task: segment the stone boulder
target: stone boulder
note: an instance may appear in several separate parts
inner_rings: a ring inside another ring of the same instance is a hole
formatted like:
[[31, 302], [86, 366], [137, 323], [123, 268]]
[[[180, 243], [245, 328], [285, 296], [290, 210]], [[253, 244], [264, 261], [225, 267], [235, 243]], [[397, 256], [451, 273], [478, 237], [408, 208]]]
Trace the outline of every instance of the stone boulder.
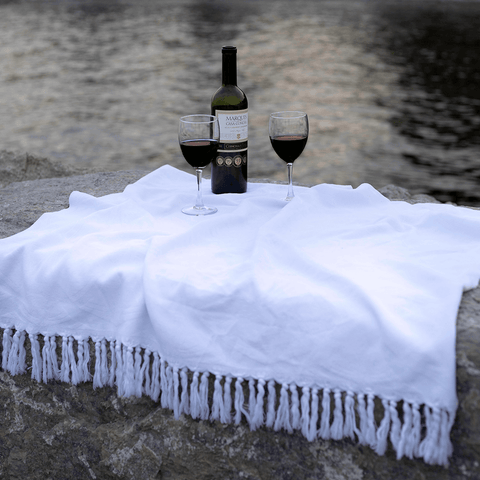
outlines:
[[[32, 155], [28, 153], [20, 154], [9, 151], [0, 151], [0, 188], [5, 186], [10, 183], [14, 182], [44, 178], [63, 177], [69, 176], [77, 174], [87, 173], [86, 169], [77, 166]], [[88, 173], [92, 172], [91, 168]]]
[[[389, 449], [384, 456], [378, 456], [369, 447], [361, 446], [350, 440], [308, 442], [298, 431], [291, 434], [264, 428], [251, 432], [246, 422], [236, 426], [194, 419], [184, 415], [175, 421], [173, 413], [146, 397], [119, 398], [114, 388], [106, 387], [94, 389], [91, 382], [74, 386], [60, 382], [38, 383], [30, 378], [30, 373], [14, 376], [0, 371], [0, 473], [1, 479], [86, 479], [173, 479], [177, 480], [212, 479], [288, 480], [292, 479], [361, 480], [441, 480], [480, 479], [480, 314], [480, 287], [464, 294], [458, 315], [457, 334], [457, 387], [459, 406], [451, 437], [455, 449], [448, 467], [426, 465], [422, 460], [396, 459], [393, 450]], [[0, 238], [12, 235], [28, 227], [44, 212], [55, 211], [68, 207], [68, 196], [74, 189], [98, 196], [121, 191], [147, 172], [130, 171], [77, 175], [60, 178], [48, 178], [15, 182], [0, 188]], [[412, 196], [405, 190], [392, 185], [381, 190], [387, 198], [415, 203], [436, 200], [425, 196]]]

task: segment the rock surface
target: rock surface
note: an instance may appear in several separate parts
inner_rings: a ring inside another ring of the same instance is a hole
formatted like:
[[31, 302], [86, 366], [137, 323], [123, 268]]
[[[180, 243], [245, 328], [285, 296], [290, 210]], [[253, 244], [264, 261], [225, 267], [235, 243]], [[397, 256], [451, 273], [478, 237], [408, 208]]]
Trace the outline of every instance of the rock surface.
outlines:
[[86, 170], [76, 166], [45, 158], [37, 157], [28, 153], [24, 154], [19, 154], [9, 151], [0, 151], [0, 188], [5, 186], [10, 183], [20, 181], [44, 178], [63, 177], [85, 173], [92, 173], [92, 169], [87, 172]]
[[75, 190], [87, 193], [96, 196], [100, 196], [122, 191], [129, 184], [138, 180], [148, 172], [142, 171], [123, 171], [119, 172], [103, 172], [57, 178], [46, 178], [35, 180], [29, 180], [21, 182], [14, 182], [5, 187], [0, 189], [0, 239], [12, 235], [29, 227], [44, 213], [57, 211], [69, 207], [69, 195]]
[[[194, 420], [186, 415], [175, 421], [173, 414], [148, 398], [119, 398], [113, 388], [93, 389], [92, 382], [74, 386], [60, 382], [38, 383], [30, 379], [29, 373], [13, 377], [6, 372], [0, 371], [0, 401], [3, 407], [0, 411], [0, 479], [174, 479], [178, 480], [215, 479], [285, 480], [289, 479], [364, 480], [439, 480], [480, 479], [480, 324], [480, 287], [464, 294], [458, 315], [457, 332], [457, 390], [459, 406], [451, 437], [455, 450], [448, 468], [427, 465], [420, 460], [396, 459], [392, 450], [379, 457], [370, 448], [359, 446], [350, 440], [309, 442], [299, 433], [275, 432], [264, 427], [252, 433], [246, 424], [224, 425], [214, 422]], [[29, 227], [42, 213], [67, 208], [69, 195], [74, 189], [98, 196], [121, 191], [148, 172], [129, 171], [91, 174], [15, 182], [0, 189], [0, 239]], [[436, 200], [425, 196], [411, 196], [406, 190], [389, 185], [380, 191], [389, 198], [413, 203]]]

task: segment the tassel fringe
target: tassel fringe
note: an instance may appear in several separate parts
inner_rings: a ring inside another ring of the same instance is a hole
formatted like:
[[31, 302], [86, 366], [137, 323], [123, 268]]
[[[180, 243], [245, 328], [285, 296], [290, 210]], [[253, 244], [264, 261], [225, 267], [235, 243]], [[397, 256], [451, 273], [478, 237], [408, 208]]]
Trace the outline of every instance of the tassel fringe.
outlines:
[[[402, 415], [396, 401], [382, 398], [383, 418], [378, 426], [374, 423], [375, 401], [374, 395], [347, 391], [302, 387], [292, 384], [278, 384], [272, 379], [237, 378], [214, 374], [212, 397], [209, 396], [209, 372], [191, 371], [169, 365], [158, 353], [137, 347], [128, 347], [114, 341], [109, 342], [105, 339], [95, 342], [91, 353], [89, 341], [83, 338], [47, 336], [28, 334], [31, 357], [31, 376], [33, 380], [47, 382], [53, 380], [76, 384], [93, 380], [93, 388], [116, 385], [120, 396], [138, 396], [147, 395], [163, 407], [173, 411], [175, 419], [186, 413], [197, 419], [239, 424], [244, 419], [253, 431], [265, 425], [277, 431], [283, 429], [290, 433], [297, 429], [309, 440], [350, 438], [370, 447], [383, 456], [390, 444], [399, 459], [405, 456], [409, 458], [422, 457], [426, 463], [446, 465], [453, 450], [449, 434], [454, 421], [454, 412], [415, 403], [401, 402]], [[8, 328], [3, 331], [1, 368], [15, 375], [27, 372], [26, 332]], [[95, 358], [93, 379], [90, 370], [91, 355]]]

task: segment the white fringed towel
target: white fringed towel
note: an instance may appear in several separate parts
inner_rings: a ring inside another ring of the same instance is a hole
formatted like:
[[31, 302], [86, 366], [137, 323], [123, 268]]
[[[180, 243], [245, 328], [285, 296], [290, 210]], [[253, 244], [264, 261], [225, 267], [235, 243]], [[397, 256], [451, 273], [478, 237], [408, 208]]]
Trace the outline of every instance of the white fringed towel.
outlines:
[[[301, 430], [308, 439], [352, 437], [384, 454], [389, 439], [398, 456], [419, 456], [429, 463], [446, 464], [451, 451], [449, 436], [456, 409], [455, 374], [455, 322], [462, 291], [476, 286], [480, 277], [480, 211], [446, 205], [391, 202], [366, 183], [357, 188], [329, 185], [295, 189], [296, 198], [287, 204], [284, 200], [286, 185], [249, 184], [246, 195], [212, 195], [208, 181], [204, 181], [204, 201], [219, 208], [216, 215], [194, 218], [180, 213], [183, 206], [194, 203], [196, 178], [166, 165], [126, 188], [124, 192], [97, 198], [73, 191], [68, 210], [43, 215], [30, 229], [0, 241], [0, 325], [3, 329], [2, 367], [14, 374], [26, 371], [25, 347], [31, 345], [33, 379], [42, 380], [56, 379], [75, 383], [90, 380], [90, 359], [95, 364], [94, 386], [117, 385], [120, 395], [147, 394], [178, 415], [185, 412], [197, 418], [239, 422], [244, 416], [253, 429], [265, 424], [274, 429]], [[374, 408], [383, 410], [383, 421], [375, 425]], [[90, 352], [89, 339], [96, 345]]]

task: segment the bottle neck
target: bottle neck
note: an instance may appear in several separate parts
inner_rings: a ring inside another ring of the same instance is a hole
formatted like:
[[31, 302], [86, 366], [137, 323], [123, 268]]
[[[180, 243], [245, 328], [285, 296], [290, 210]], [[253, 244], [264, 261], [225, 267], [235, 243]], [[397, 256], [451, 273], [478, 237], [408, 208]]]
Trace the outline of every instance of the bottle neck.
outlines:
[[229, 52], [227, 53], [223, 52], [222, 57], [222, 85], [237, 85], [237, 65], [236, 52]]

